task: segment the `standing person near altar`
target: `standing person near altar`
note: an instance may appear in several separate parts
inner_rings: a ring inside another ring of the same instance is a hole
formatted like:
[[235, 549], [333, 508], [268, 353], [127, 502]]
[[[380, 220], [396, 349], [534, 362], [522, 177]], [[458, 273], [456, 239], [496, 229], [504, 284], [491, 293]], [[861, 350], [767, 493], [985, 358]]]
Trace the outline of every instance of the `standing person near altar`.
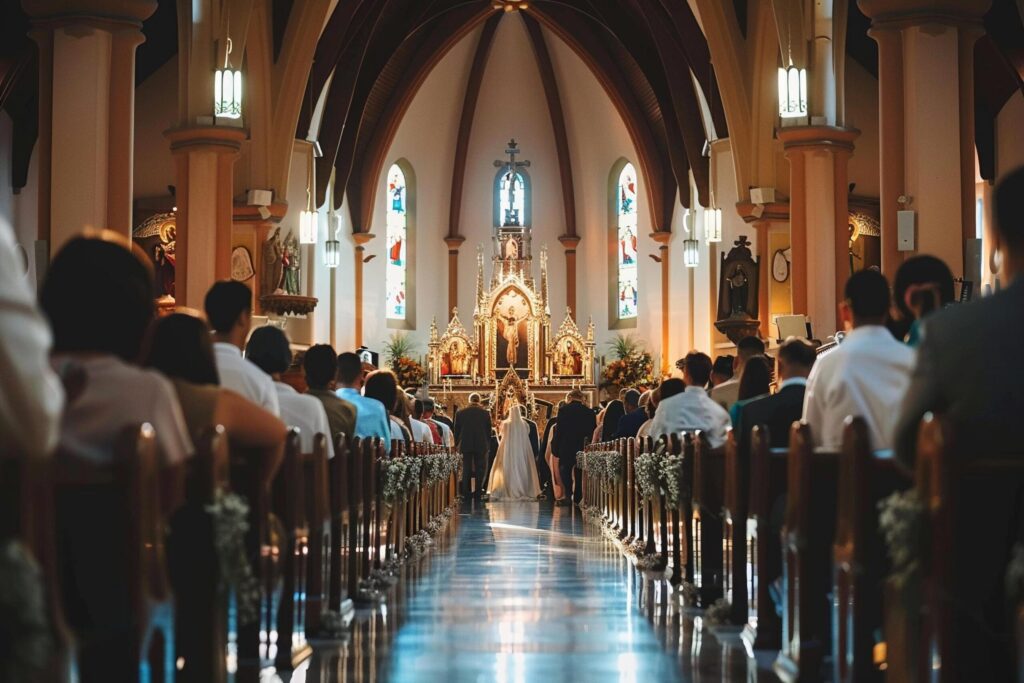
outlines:
[[[464, 461], [462, 483], [461, 482], [463, 496], [468, 499], [471, 495], [478, 502], [481, 498], [484, 486], [484, 474], [487, 461], [491, 431], [491, 418], [489, 412], [482, 407], [480, 394], [474, 393], [469, 396], [469, 405], [456, 414], [455, 425], [455, 436], [457, 445], [463, 456]], [[475, 478], [475, 490], [471, 492], [471, 482]]]
[[553, 453], [558, 459], [558, 467], [565, 496], [555, 503], [560, 506], [568, 505], [574, 502], [578, 504], [582, 497], [581, 477], [577, 465], [577, 454], [584, 446], [596, 427], [596, 418], [594, 412], [584, 404], [585, 396], [581, 390], [574, 389], [566, 395], [566, 404], [558, 412], [558, 424], [553, 437]]

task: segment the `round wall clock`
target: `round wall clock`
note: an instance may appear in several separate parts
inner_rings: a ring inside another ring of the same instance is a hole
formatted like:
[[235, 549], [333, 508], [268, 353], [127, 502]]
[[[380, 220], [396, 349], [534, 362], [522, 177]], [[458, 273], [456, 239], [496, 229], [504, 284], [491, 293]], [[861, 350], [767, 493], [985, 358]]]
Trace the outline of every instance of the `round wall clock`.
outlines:
[[790, 271], [790, 263], [787, 257], [786, 250], [779, 249], [774, 252], [772, 263], [772, 276], [775, 281], [781, 283], [789, 279]]

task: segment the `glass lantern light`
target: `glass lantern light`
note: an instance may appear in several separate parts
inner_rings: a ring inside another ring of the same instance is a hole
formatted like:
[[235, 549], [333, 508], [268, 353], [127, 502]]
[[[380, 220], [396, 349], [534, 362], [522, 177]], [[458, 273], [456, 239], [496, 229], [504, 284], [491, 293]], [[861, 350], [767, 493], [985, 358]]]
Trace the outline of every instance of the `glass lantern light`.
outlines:
[[705, 236], [708, 243], [720, 243], [722, 240], [722, 210], [718, 208], [709, 208], [704, 211]]
[[699, 243], [697, 239], [690, 238], [683, 241], [683, 249], [684, 265], [689, 268], [693, 268], [699, 266]]
[[215, 71], [214, 86], [214, 112], [216, 118], [240, 119], [242, 112], [242, 72], [231, 68], [229, 58], [232, 46], [230, 37], [228, 38], [224, 67]]
[[788, 68], [778, 68], [778, 89], [779, 115], [782, 119], [805, 117], [808, 111], [807, 100], [807, 70], [790, 65]]
[[340, 262], [340, 241], [336, 239], [330, 239], [325, 242], [324, 262], [326, 267], [333, 269], [338, 267]]
[[317, 223], [318, 215], [312, 210], [310, 189], [307, 185], [307, 207], [300, 212], [299, 240], [301, 244], [315, 244], [317, 240], [318, 225]]

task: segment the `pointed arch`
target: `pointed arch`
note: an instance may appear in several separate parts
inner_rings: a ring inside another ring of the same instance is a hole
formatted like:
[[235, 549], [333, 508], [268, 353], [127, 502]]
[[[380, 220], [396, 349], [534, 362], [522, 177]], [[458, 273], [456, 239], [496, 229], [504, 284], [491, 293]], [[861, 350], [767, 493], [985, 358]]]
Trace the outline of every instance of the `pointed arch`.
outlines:
[[385, 314], [387, 327], [394, 329], [415, 329], [415, 211], [416, 193], [415, 176], [411, 164], [403, 158], [391, 163], [384, 180], [385, 220]]
[[639, 180], [635, 165], [626, 158], [619, 158], [611, 168], [608, 187], [609, 228], [608, 232], [609, 246], [609, 328], [614, 329], [637, 327], [639, 286], [638, 273], [638, 258], [639, 226], [638, 222]]

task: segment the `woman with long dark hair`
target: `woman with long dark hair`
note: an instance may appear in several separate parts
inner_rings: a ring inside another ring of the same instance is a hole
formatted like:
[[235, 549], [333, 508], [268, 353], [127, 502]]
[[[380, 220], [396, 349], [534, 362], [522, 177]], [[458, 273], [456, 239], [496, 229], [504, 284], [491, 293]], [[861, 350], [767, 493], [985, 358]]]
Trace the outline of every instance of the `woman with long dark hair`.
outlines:
[[743, 406], [754, 401], [768, 396], [770, 392], [770, 387], [772, 376], [770, 361], [764, 355], [758, 355], [747, 360], [743, 367], [739, 381], [738, 400], [729, 409], [733, 430], [739, 430]]

